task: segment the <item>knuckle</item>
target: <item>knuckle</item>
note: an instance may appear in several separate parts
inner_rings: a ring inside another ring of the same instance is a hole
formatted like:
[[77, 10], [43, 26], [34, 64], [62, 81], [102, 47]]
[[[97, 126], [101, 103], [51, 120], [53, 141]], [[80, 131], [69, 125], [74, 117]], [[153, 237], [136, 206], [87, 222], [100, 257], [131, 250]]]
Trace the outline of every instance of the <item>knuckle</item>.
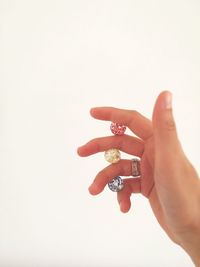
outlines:
[[140, 114], [137, 110], [133, 110], [131, 111], [133, 116], [136, 116]]
[[105, 176], [107, 173], [107, 168], [104, 169], [100, 171], [99, 171], [94, 180], [95, 181], [99, 180], [99, 176], [101, 178]]
[[140, 114], [137, 110], [129, 110], [128, 112], [129, 114], [127, 122], [129, 126], [130, 125], [134, 119], [138, 117]]
[[176, 128], [174, 120], [172, 118], [166, 119], [165, 123], [164, 124], [164, 125], [166, 129], [166, 130], [170, 131], [174, 131]]

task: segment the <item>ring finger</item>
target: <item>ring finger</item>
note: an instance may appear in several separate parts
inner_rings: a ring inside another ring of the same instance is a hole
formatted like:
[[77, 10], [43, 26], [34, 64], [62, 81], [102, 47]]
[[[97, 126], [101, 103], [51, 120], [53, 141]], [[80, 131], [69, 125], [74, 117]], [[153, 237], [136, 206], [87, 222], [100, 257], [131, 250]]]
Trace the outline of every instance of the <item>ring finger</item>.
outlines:
[[[132, 174], [132, 161], [130, 160], [120, 160], [118, 163], [109, 165], [98, 173], [95, 178], [93, 182], [89, 188], [89, 192], [93, 195], [97, 195], [97, 194], [101, 193], [107, 184], [109, 182], [114, 178], [117, 176], [121, 175], [124, 176], [131, 176]], [[125, 189], [121, 190], [124, 191], [124, 190]]]

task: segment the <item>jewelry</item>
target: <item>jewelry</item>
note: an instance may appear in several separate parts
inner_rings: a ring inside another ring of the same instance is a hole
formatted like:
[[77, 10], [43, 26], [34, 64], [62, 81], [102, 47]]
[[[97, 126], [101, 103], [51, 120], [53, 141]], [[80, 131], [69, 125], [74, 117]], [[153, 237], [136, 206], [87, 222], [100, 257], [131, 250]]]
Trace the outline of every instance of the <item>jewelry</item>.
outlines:
[[125, 126], [121, 124], [112, 122], [110, 126], [110, 128], [111, 132], [115, 135], [122, 135], [124, 134], [126, 130], [126, 126]]
[[122, 190], [124, 186], [123, 179], [119, 176], [116, 177], [111, 181], [108, 183], [108, 186], [110, 190], [114, 192], [118, 192]]
[[140, 164], [140, 160], [136, 158], [135, 158], [131, 160], [131, 164], [132, 174], [133, 177], [137, 177], [141, 175]]
[[114, 148], [112, 148], [106, 151], [105, 152], [104, 156], [106, 161], [108, 161], [110, 163], [116, 163], [121, 159], [121, 155], [119, 150]]
[[[119, 150], [114, 148], [110, 148], [112, 149], [106, 150], [104, 156], [105, 158], [108, 162], [113, 164], [116, 163], [121, 159], [121, 155]], [[118, 176], [108, 183], [108, 185], [109, 189], [114, 192], [118, 192], [123, 189], [124, 185], [123, 179], [119, 176]], [[121, 124], [112, 122], [110, 126], [110, 128], [111, 132], [115, 135], [122, 135], [124, 134], [126, 130], [126, 126], [125, 126]]]

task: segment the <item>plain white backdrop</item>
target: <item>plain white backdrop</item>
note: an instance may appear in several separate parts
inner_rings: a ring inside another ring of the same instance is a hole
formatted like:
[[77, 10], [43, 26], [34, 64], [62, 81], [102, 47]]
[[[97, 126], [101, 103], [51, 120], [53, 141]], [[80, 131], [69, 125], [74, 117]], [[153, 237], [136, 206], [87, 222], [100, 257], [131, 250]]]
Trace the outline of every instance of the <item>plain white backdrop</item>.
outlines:
[[[0, 0], [0, 267], [49, 267], [53, 266], [86, 267], [148, 267], [193, 267], [192, 262], [182, 249], [171, 242], [162, 230], [154, 217], [147, 200], [139, 195], [132, 196], [132, 208], [128, 214], [120, 213], [115, 194], [107, 189], [100, 195], [95, 197], [90, 196], [87, 189], [98, 171], [107, 165], [101, 153], [89, 158], [79, 158], [76, 153], [76, 148], [92, 138], [99, 136], [110, 135], [108, 122], [96, 121], [89, 116], [89, 109], [94, 106], [112, 106], [130, 109], [135, 109], [150, 118], [155, 100], [161, 90], [172, 90], [174, 97], [174, 113], [177, 123], [178, 133], [186, 153], [197, 169], [200, 170], [199, 155], [200, 44], [200, 2], [196, 0], [143, 0], [139, 1], [131, 0], [62, 0], [16, 1]], [[130, 154], [123, 157], [130, 158]]]

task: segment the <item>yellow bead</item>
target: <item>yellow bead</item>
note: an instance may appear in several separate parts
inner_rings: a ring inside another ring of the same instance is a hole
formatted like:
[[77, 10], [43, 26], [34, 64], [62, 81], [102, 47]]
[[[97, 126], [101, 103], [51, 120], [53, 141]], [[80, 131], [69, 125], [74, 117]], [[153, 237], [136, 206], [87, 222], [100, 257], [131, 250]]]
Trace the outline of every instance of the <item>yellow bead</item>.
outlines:
[[106, 161], [108, 161], [110, 163], [116, 163], [121, 159], [121, 155], [119, 150], [114, 148], [113, 148], [111, 149], [110, 149], [106, 151], [105, 152], [104, 156]]

